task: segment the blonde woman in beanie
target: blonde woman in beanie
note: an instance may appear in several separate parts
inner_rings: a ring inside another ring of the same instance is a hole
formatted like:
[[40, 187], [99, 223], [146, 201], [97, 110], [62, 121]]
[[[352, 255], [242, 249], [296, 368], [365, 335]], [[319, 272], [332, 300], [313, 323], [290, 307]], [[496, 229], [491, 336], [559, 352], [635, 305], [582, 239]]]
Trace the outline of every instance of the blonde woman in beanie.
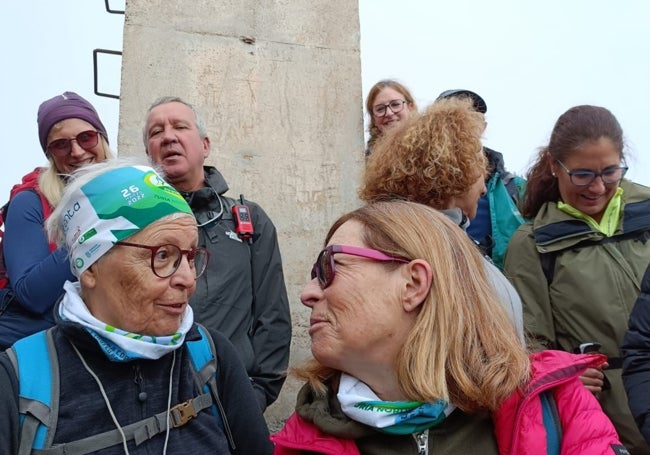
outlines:
[[70, 270], [65, 248], [58, 248], [48, 242], [43, 227], [46, 219], [60, 199], [69, 175], [80, 167], [105, 160], [113, 156], [109, 146], [106, 130], [95, 109], [87, 100], [73, 92], [66, 92], [45, 101], [40, 105], [37, 116], [39, 140], [44, 153], [49, 162], [49, 166], [38, 169], [28, 177], [38, 181], [26, 191], [20, 191], [12, 197], [5, 213], [5, 231], [3, 243], [3, 258], [6, 271], [6, 285], [0, 296], [0, 350], [4, 350], [17, 340], [54, 324], [52, 310], [55, 302], [63, 293], [63, 282], [75, 279]]

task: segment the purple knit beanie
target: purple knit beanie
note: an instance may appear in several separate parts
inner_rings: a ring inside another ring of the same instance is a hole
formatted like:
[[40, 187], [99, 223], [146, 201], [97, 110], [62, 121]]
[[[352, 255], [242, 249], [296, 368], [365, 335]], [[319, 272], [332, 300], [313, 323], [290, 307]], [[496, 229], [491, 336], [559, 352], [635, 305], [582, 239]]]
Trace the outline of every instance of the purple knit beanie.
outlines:
[[106, 130], [93, 106], [84, 98], [73, 92], [65, 92], [41, 103], [38, 110], [37, 119], [40, 143], [44, 152], [46, 152], [47, 140], [48, 135], [52, 127], [57, 123], [65, 119], [76, 118], [84, 120], [93, 126], [108, 141]]

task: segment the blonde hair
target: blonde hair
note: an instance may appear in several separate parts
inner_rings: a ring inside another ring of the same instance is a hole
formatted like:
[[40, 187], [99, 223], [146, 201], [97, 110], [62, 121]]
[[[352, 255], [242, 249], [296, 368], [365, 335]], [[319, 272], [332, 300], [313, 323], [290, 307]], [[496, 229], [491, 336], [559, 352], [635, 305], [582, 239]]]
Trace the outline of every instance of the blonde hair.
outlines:
[[[43, 168], [39, 175], [38, 184], [40, 192], [44, 195], [52, 207], [56, 207], [60, 201], [69, 176], [59, 173], [52, 157], [48, 156], [49, 166]], [[105, 137], [101, 133], [99, 136], [105, 155], [105, 161], [115, 157]], [[55, 124], [52, 129], [56, 128]]]
[[[352, 219], [364, 224], [363, 244], [393, 256], [425, 259], [430, 264], [433, 275], [432, 286], [422, 305], [415, 324], [401, 349], [397, 371], [400, 386], [409, 399], [425, 402], [443, 399], [468, 412], [497, 409], [507, 397], [528, 380], [530, 367], [528, 355], [515, 329], [486, 276], [482, 256], [465, 233], [439, 212], [423, 205], [405, 201], [394, 200], [372, 203], [347, 214], [337, 220], [328, 233], [326, 242], [341, 225]], [[324, 394], [328, 380], [337, 378], [340, 373], [313, 359], [300, 367], [292, 370], [292, 374], [308, 381], [315, 393]]]
[[464, 195], [480, 176], [486, 176], [487, 162], [482, 148], [481, 137], [484, 127], [484, 116], [474, 110], [470, 99], [462, 98], [441, 99], [432, 104], [420, 115], [411, 116], [400, 126], [390, 131], [378, 142], [367, 160], [359, 197], [368, 202], [392, 195], [440, 209], [447, 208], [452, 198]]

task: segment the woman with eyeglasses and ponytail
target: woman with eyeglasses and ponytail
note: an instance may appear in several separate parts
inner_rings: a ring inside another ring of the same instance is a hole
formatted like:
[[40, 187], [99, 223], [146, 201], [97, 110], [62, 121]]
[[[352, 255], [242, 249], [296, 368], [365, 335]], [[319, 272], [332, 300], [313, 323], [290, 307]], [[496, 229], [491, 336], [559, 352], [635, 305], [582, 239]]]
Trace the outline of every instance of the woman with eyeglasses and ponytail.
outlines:
[[52, 311], [54, 304], [63, 293], [63, 282], [76, 279], [71, 273], [66, 250], [48, 242], [44, 229], [44, 224], [51, 211], [57, 206], [70, 174], [80, 167], [105, 160], [113, 157], [108, 141], [106, 130], [95, 109], [87, 100], [73, 92], [66, 92], [43, 102], [39, 107], [37, 117], [39, 141], [49, 163], [46, 167], [37, 169], [23, 178], [23, 184], [12, 193], [9, 204], [4, 211], [4, 236], [2, 244], [5, 273], [5, 286], [0, 293], [0, 350], [6, 349], [17, 340], [54, 324]]
[[527, 186], [521, 210], [523, 216], [532, 220], [521, 226], [511, 238], [505, 258], [505, 272], [516, 288], [523, 301], [525, 330], [530, 335], [531, 349], [557, 349], [569, 352], [597, 350], [607, 357], [607, 361], [595, 368], [588, 369], [581, 377], [586, 388], [592, 391], [615, 426], [622, 441], [632, 454], [650, 454], [650, 447], [642, 437], [631, 414], [622, 381], [620, 347], [628, 326], [628, 319], [640, 290], [640, 283], [650, 260], [650, 189], [624, 179], [627, 169], [622, 128], [613, 114], [607, 108], [591, 105], [579, 105], [569, 109], [558, 118], [551, 134], [549, 144], [541, 149], [527, 176]]
[[272, 436], [276, 455], [318, 454], [363, 455], [399, 454], [404, 455], [475, 455], [626, 454], [613, 427], [592, 394], [583, 387], [577, 376], [587, 367], [603, 361], [602, 356], [549, 351], [530, 357], [486, 274], [481, 253], [468, 236], [440, 211], [417, 203], [400, 200], [374, 202], [340, 217], [331, 227], [299, 299], [311, 311], [308, 324], [313, 358], [290, 372], [307, 383], [299, 390], [295, 410], [279, 433]]
[[366, 110], [368, 117], [368, 125], [369, 137], [365, 153], [368, 157], [371, 153], [375, 143], [385, 132], [399, 125], [413, 113], [417, 113], [417, 107], [414, 99], [409, 90], [402, 84], [396, 80], [388, 79], [378, 81], [370, 90], [366, 100]]

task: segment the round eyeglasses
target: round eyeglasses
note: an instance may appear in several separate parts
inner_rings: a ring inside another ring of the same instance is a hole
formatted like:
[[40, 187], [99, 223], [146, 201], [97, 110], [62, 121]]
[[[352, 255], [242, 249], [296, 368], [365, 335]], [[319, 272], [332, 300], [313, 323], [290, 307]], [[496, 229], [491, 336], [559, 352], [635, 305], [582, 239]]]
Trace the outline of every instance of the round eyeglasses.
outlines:
[[72, 151], [72, 141], [76, 141], [79, 146], [86, 151], [91, 149], [97, 145], [99, 141], [99, 132], [92, 130], [88, 130], [80, 133], [73, 138], [69, 139], [57, 139], [48, 144], [46, 148], [49, 154], [59, 157], [67, 156]]
[[204, 272], [207, 266], [209, 259], [209, 253], [207, 249], [200, 247], [184, 250], [173, 244], [165, 244], [156, 246], [152, 246], [119, 241], [114, 243], [117, 245], [147, 249], [151, 251], [151, 261], [150, 265], [151, 269], [155, 275], [161, 278], [165, 278], [169, 277], [175, 273], [180, 265], [183, 255], [186, 256], [190, 267], [195, 273], [195, 280], [199, 278]]
[[616, 166], [607, 168], [601, 172], [597, 172], [589, 170], [569, 170], [560, 160], [555, 160], [569, 176], [571, 183], [577, 186], [589, 186], [597, 177], [601, 178], [604, 184], [617, 184], [622, 180], [628, 170], [628, 166]]
[[407, 263], [411, 261], [404, 258], [390, 256], [383, 252], [376, 250], [367, 248], [341, 245], [330, 245], [320, 252], [312, 268], [311, 275], [312, 279], [317, 278], [322, 289], [326, 288], [333, 282], [335, 275], [335, 270], [334, 254], [341, 253], [352, 255], [369, 259], [380, 262], [390, 262]]
[[402, 111], [407, 101], [402, 99], [395, 99], [386, 104], [379, 104], [374, 106], [372, 111], [374, 116], [379, 117], [384, 117], [387, 113], [388, 107], [394, 115]]

